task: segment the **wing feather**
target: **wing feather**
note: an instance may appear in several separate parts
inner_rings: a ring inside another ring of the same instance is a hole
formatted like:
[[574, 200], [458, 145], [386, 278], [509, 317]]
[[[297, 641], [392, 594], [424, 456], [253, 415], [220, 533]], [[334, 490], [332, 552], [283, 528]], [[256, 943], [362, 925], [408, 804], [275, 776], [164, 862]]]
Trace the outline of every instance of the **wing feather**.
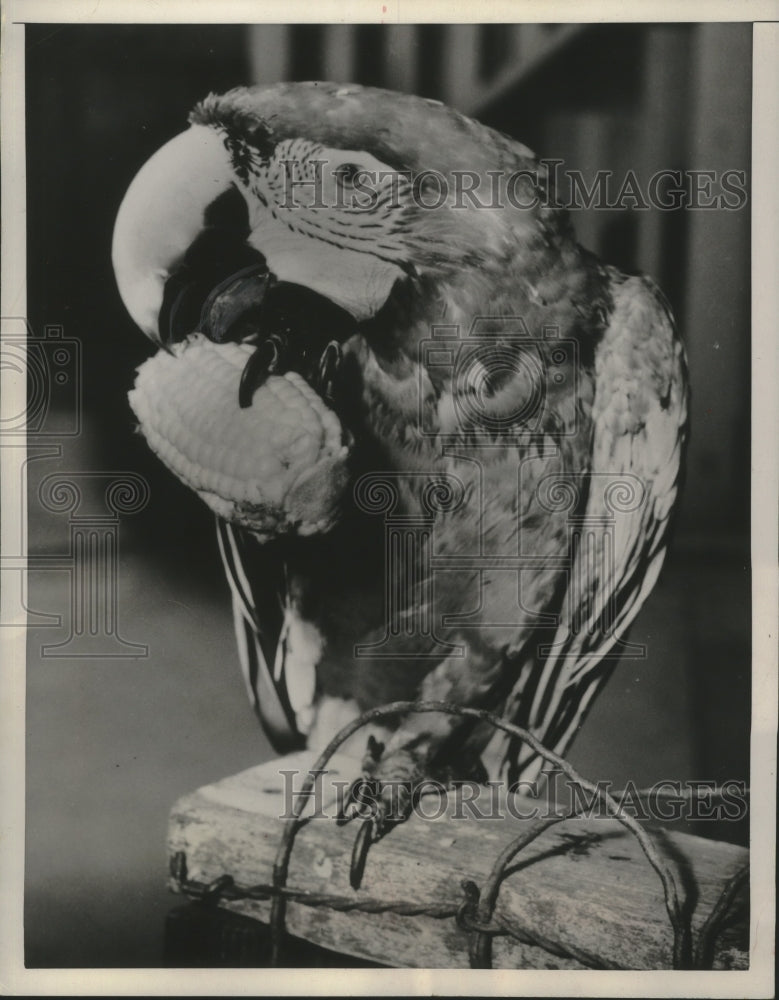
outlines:
[[256, 563], [258, 554], [251, 547], [252, 543], [241, 530], [217, 517], [217, 538], [225, 572], [231, 592], [235, 630], [240, 664], [250, 701], [261, 720], [274, 750], [285, 753], [300, 748], [306, 743], [297, 726], [297, 715], [301, 708], [299, 691], [302, 682], [295, 674], [296, 664], [290, 661], [288, 637], [290, 616], [284, 614], [283, 593], [283, 574], [278, 574], [272, 560], [266, 557], [262, 569]]
[[[595, 355], [596, 386], [593, 407], [593, 443], [587, 502], [581, 525], [581, 536], [553, 643], [541, 650], [543, 666], [530, 687], [526, 670], [508, 699], [506, 711], [558, 753], [565, 752], [624, 647], [624, 636], [657, 580], [665, 556], [672, 514], [679, 489], [687, 427], [688, 396], [685, 355], [668, 306], [658, 289], [646, 277], [627, 278], [610, 269], [614, 306], [606, 332]], [[526, 747], [513, 747], [506, 761], [513, 775], [532, 781], [542, 764]]]

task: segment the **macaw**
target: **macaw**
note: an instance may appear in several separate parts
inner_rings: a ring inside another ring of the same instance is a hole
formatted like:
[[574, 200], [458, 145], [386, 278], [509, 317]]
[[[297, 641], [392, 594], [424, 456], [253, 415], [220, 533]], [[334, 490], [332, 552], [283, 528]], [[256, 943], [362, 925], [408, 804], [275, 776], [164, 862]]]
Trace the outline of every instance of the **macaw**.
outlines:
[[[232, 594], [238, 650], [249, 694], [275, 750], [322, 746], [347, 722], [366, 709], [399, 700], [435, 700], [488, 709], [525, 727], [556, 752], [565, 753], [616, 661], [626, 632], [658, 578], [678, 497], [687, 428], [688, 392], [685, 354], [667, 302], [649, 277], [622, 274], [579, 245], [543, 164], [525, 146], [435, 101], [374, 88], [318, 82], [237, 89], [202, 101], [190, 115], [189, 126], [143, 165], [119, 209], [112, 254], [119, 291], [132, 318], [155, 343], [168, 350], [197, 331], [217, 345], [241, 344], [249, 357], [240, 382], [240, 407], [250, 407], [257, 387], [273, 372], [298, 371], [337, 414], [351, 443], [349, 482], [337, 521], [327, 532], [262, 536], [227, 515], [218, 518], [219, 545]], [[542, 764], [531, 748], [471, 719], [428, 713], [394, 717], [371, 729], [362, 767], [377, 783], [377, 836], [389, 820], [385, 785], [440, 775], [533, 778]], [[364, 499], [381, 484], [393, 497], [382, 518]], [[444, 487], [449, 499], [431, 506], [431, 492]]]

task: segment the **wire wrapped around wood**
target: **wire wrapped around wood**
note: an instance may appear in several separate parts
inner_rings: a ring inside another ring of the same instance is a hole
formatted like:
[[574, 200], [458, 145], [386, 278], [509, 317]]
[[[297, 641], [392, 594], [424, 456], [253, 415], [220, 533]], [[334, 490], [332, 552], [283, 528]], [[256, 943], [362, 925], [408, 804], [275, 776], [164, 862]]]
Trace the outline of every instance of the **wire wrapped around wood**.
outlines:
[[618, 800], [603, 787], [584, 778], [562, 757], [543, 746], [532, 733], [489, 712], [444, 702], [395, 702], [366, 712], [341, 729], [317, 758], [293, 801], [292, 814], [286, 823], [274, 863], [272, 883], [240, 888], [228, 874], [206, 884], [188, 879], [184, 853], [174, 855], [172, 873], [184, 894], [215, 904], [221, 900], [271, 900], [271, 965], [278, 965], [285, 932], [286, 901], [310, 907], [331, 909], [338, 912], [392, 913], [408, 916], [426, 916], [436, 919], [454, 918], [459, 926], [470, 933], [469, 960], [472, 968], [492, 968], [492, 937], [507, 935], [525, 944], [537, 946], [558, 957], [575, 960], [587, 968], [618, 969], [622, 967], [601, 957], [549, 939], [535, 929], [517, 926], [514, 921], [494, 915], [499, 889], [509, 863], [551, 825], [582, 815], [586, 807], [544, 817], [507, 845], [499, 854], [481, 890], [472, 880], [462, 880], [459, 893], [451, 901], [422, 903], [403, 900], [360, 898], [290, 888], [286, 884], [295, 837], [302, 824], [301, 816], [317, 775], [322, 772], [341, 745], [362, 727], [375, 720], [398, 714], [440, 712], [479, 719], [526, 742], [537, 754], [607, 806], [608, 813], [637, 839], [646, 858], [662, 883], [666, 911], [673, 934], [672, 969], [711, 968], [714, 942], [740, 889], [748, 881], [749, 867], [745, 865], [727, 882], [699, 934], [697, 946], [693, 948], [691, 909], [686, 893], [681, 892], [671, 869], [661, 856], [651, 837], [635, 818], [620, 811]]

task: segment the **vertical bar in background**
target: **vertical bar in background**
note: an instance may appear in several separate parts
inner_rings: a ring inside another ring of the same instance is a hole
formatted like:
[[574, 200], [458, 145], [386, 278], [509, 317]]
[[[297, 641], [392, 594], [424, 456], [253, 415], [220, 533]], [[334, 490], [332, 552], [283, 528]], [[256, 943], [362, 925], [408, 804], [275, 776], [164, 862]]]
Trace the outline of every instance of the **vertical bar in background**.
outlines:
[[348, 24], [339, 24], [324, 26], [323, 78], [330, 81], [346, 83], [354, 82], [355, 50], [355, 37], [356, 25]]
[[406, 93], [417, 93], [418, 38], [418, 26], [413, 24], [398, 24], [385, 27], [386, 36], [385, 59], [386, 87]]
[[[570, 198], [571, 210], [578, 241], [589, 249], [600, 251], [603, 229], [611, 214], [599, 208], [600, 191], [597, 173], [608, 165], [608, 142], [611, 129], [610, 109], [588, 108], [580, 111], [567, 109], [550, 114], [550, 132], [548, 149], [543, 154], [565, 159], [559, 168], [561, 172], [571, 171], [581, 178], [579, 188], [570, 181], [561, 182], [561, 196]], [[590, 191], [594, 200], [592, 207], [586, 208]]]
[[[644, 137], [641, 155], [642, 183], [645, 188], [654, 173], [664, 170], [675, 170], [683, 168], [689, 132], [689, 64], [691, 27], [684, 24], [654, 24], [645, 27], [644, 70], [642, 81], [642, 118]], [[669, 296], [673, 305], [678, 307], [681, 289], [677, 295], [672, 271], [680, 270], [680, 262], [670, 259], [667, 253], [670, 230], [674, 230], [673, 246], [681, 251], [680, 241], [684, 236], [678, 232], [678, 224], [684, 222], [686, 214], [683, 210], [665, 211], [653, 205], [650, 212], [642, 214], [639, 225], [637, 253], [637, 267], [655, 279]]]
[[[750, 673], [749, 523], [750, 316], [750, 207], [747, 203], [738, 210], [699, 207], [686, 210], [687, 242], [684, 269], [685, 294], [680, 326], [687, 345], [692, 383], [690, 444], [679, 528], [701, 552], [696, 561], [688, 563], [689, 664], [695, 711], [691, 719], [699, 774], [750, 781], [750, 685], [759, 672]], [[716, 195], [724, 170], [750, 170], [752, 25], [711, 23], [695, 26], [691, 50], [691, 121], [688, 169], [713, 172], [712, 192]], [[746, 824], [700, 822], [707, 836], [747, 839]]]
[[535, 23], [518, 24], [515, 35], [516, 51], [516, 61], [518, 65], [527, 64], [537, 59], [548, 38], [545, 26]]
[[467, 113], [471, 107], [477, 103], [482, 86], [478, 78], [478, 63], [479, 25], [454, 24], [443, 27], [442, 80], [442, 98], [445, 103]]
[[510, 55], [507, 61], [516, 70], [520, 68], [524, 61], [524, 48], [526, 44], [525, 40], [529, 29], [533, 29], [534, 25], [517, 23], [503, 26], [508, 36], [508, 40], [507, 44]]
[[[749, 455], [743, 445], [748, 418], [748, 379], [750, 348], [750, 212], [747, 204], [737, 211], [716, 208], [688, 210], [685, 305], [682, 320], [694, 382], [693, 411], [694, 431], [691, 435], [684, 509], [696, 531], [723, 537], [732, 532], [731, 518], [740, 503], [739, 491], [748, 487]], [[689, 169], [714, 171], [713, 192], [725, 170], [749, 169], [751, 125], [751, 25], [709, 23], [696, 26], [692, 49], [692, 106]]]
[[290, 26], [283, 24], [255, 24], [248, 27], [247, 45], [248, 45], [251, 82], [255, 84], [268, 84], [288, 79], [290, 64]]

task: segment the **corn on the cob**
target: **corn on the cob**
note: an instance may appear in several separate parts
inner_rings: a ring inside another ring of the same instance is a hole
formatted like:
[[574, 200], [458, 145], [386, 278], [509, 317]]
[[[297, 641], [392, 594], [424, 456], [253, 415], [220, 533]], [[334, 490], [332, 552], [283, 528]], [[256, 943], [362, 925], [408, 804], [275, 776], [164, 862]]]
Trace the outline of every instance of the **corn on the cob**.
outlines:
[[141, 429], [153, 451], [182, 481], [196, 491], [216, 513], [251, 530], [264, 539], [289, 531], [307, 535], [327, 530], [337, 519], [340, 497], [346, 485], [348, 452], [339, 420], [301, 376], [294, 372], [270, 377], [255, 393], [250, 408], [238, 408], [238, 389], [241, 373], [253, 348], [247, 345], [214, 343], [196, 333], [168, 353], [162, 350], [139, 367], [136, 382], [128, 397]]

